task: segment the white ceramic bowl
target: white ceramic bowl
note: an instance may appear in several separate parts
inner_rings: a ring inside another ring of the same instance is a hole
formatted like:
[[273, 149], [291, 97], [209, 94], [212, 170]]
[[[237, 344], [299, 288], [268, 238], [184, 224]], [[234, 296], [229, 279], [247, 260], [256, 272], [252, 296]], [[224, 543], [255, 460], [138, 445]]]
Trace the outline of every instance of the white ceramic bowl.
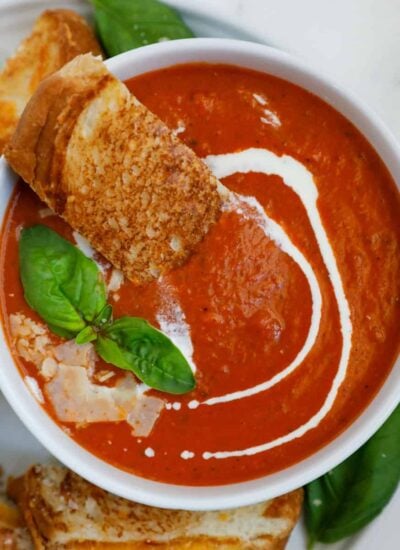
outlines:
[[[123, 497], [146, 504], [169, 508], [196, 510], [220, 509], [250, 504], [282, 494], [303, 485], [328, 471], [346, 458], [364, 443], [381, 425], [399, 402], [400, 390], [400, 364], [396, 364], [379, 393], [362, 415], [343, 433], [331, 443], [307, 459], [283, 471], [248, 482], [215, 487], [192, 487], [171, 485], [147, 480], [124, 472], [100, 460], [74, 442], [53, 422], [34, 399], [24, 383], [14, 363], [2, 332], [0, 338], [0, 387], [12, 407], [27, 427], [48, 450], [63, 463], [85, 478], [101, 487]], [[396, 181], [400, 183], [400, 151], [393, 137], [374, 113], [353, 96], [339, 88], [296, 59], [280, 51], [252, 43], [221, 39], [190, 39], [152, 45], [125, 53], [107, 61], [108, 66], [121, 80], [146, 72], [179, 63], [205, 61], [232, 64], [266, 72], [302, 86], [325, 100], [352, 121], [377, 150]], [[0, 163], [0, 220], [2, 219], [16, 178], [1, 158]]]

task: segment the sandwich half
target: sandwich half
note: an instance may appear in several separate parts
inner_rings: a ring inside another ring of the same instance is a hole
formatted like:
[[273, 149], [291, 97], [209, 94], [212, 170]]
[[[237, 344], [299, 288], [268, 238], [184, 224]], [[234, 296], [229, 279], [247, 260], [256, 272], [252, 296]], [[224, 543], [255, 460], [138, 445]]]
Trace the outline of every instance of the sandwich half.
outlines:
[[34, 466], [23, 476], [9, 482], [9, 494], [18, 503], [33, 538], [36, 550], [78, 550], [82, 549], [113, 550], [272, 550], [283, 549], [291, 532], [299, 517], [302, 501], [302, 491], [298, 490], [281, 497], [256, 505], [218, 512], [194, 512], [159, 509], [131, 502], [112, 495], [94, 486], [63, 467], [47, 466]]
[[0, 550], [34, 550], [33, 542], [20, 512], [16, 506], [5, 498], [0, 495]]
[[221, 204], [217, 181], [208, 168], [191, 149], [184, 145], [164, 123], [133, 96], [124, 84], [111, 74], [100, 59], [88, 54], [77, 57], [41, 83], [26, 107], [5, 154], [10, 165], [32, 188], [47, 205], [66, 220], [70, 226], [86, 238], [91, 245], [131, 280], [139, 284], [149, 281], [184, 262], [218, 217]]
[[4, 68], [0, 73], [0, 156], [8, 142], [28, 101], [39, 84], [45, 77], [59, 69], [66, 63], [79, 54], [90, 52], [97, 54], [101, 53], [100, 47], [90, 27], [81, 16], [71, 10], [58, 9], [45, 11], [36, 21], [31, 34], [20, 44], [16, 52], [6, 63]]

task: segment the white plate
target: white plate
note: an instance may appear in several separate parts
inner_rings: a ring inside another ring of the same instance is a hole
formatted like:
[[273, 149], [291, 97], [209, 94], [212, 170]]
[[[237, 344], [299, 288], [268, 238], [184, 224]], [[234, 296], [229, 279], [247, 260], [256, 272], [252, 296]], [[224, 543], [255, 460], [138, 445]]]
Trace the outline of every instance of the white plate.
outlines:
[[[0, 463], [5, 469], [6, 475], [22, 473], [30, 464], [37, 462], [47, 462], [52, 460], [51, 456], [30, 434], [18, 419], [0, 394]], [[35, 17], [46, 8], [59, 6], [72, 8], [86, 16], [90, 16], [90, 8], [87, 2], [80, 0], [68, 0], [63, 2], [56, 0], [0, 0], [0, 63], [13, 50], [23, 36], [27, 35]], [[382, 515], [358, 535], [336, 545], [330, 545], [331, 550], [374, 550], [379, 547], [383, 550], [397, 550], [399, 546], [399, 538], [396, 520], [400, 515], [400, 490]], [[257, 39], [239, 27], [224, 22], [199, 11], [195, 11], [189, 8], [180, 11], [197, 36], [229, 37], [241, 39]], [[299, 525], [293, 533], [288, 546], [288, 550], [305, 550], [305, 536], [303, 526]], [[183, 1], [175, 1], [182, 8]]]

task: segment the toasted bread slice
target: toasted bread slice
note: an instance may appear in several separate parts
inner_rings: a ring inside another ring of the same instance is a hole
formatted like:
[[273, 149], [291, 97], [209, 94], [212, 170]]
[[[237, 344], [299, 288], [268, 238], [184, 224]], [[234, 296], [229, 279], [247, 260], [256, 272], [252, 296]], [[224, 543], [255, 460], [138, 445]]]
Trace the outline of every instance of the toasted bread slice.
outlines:
[[66, 63], [79, 54], [90, 52], [97, 54], [101, 53], [100, 47], [92, 31], [84, 19], [74, 12], [69, 10], [60, 9], [45, 11], [36, 21], [32, 33], [19, 46], [14, 56], [9, 59], [0, 75], [0, 155], [14, 130], [20, 116], [28, 101], [39, 84], [46, 76], [59, 69]]
[[218, 216], [221, 200], [217, 190], [218, 183], [205, 164], [169, 130], [167, 126], [136, 99], [123, 84], [110, 73], [101, 60], [89, 55], [79, 56], [41, 83], [26, 108], [5, 155], [12, 167], [56, 213], [60, 215], [114, 265], [133, 281], [139, 283], [147, 281], [184, 262]]
[[16, 506], [0, 497], [0, 549], [5, 550], [33, 550], [33, 543], [29, 533], [25, 525], [21, 514]]
[[10, 481], [9, 492], [19, 505], [35, 542], [35, 548], [39, 550], [63, 549], [68, 550], [90, 549], [105, 550], [149, 550], [153, 548], [160, 550], [251, 550], [256, 549], [271, 550], [284, 548], [288, 537], [299, 517], [302, 500], [302, 490], [296, 491], [268, 502], [222, 512], [193, 512], [158, 509], [131, 502], [112, 495], [92, 485], [65, 468], [48, 466], [34, 466], [23, 477]]

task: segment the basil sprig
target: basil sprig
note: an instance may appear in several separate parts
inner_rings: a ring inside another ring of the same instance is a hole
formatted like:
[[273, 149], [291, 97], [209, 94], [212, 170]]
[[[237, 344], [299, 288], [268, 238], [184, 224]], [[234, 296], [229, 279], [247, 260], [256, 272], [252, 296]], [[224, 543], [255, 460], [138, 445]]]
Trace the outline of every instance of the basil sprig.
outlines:
[[310, 483], [306, 488], [306, 523], [308, 534], [308, 548], [311, 549], [316, 541], [331, 543], [336, 542], [355, 533], [367, 524], [379, 514], [390, 500], [400, 482], [400, 405], [373, 437], [361, 448], [344, 462], [325, 475]]
[[112, 56], [141, 46], [165, 40], [188, 38], [193, 36], [192, 32], [185, 24], [177, 12], [158, 0], [92, 0], [97, 33], [108, 56]]
[[114, 321], [112, 317], [112, 306], [106, 302], [106, 291], [103, 277], [96, 263], [87, 257], [76, 247], [46, 226], [39, 225], [22, 230], [19, 243], [20, 273], [26, 299], [31, 308], [37, 312], [53, 332], [65, 338], [75, 337], [76, 343], [94, 342], [97, 353], [107, 362], [120, 368], [131, 371], [142, 381], [151, 387], [168, 393], [183, 394], [195, 388], [195, 379], [188, 363], [184, 356], [168, 337], [141, 318], [124, 316]]

